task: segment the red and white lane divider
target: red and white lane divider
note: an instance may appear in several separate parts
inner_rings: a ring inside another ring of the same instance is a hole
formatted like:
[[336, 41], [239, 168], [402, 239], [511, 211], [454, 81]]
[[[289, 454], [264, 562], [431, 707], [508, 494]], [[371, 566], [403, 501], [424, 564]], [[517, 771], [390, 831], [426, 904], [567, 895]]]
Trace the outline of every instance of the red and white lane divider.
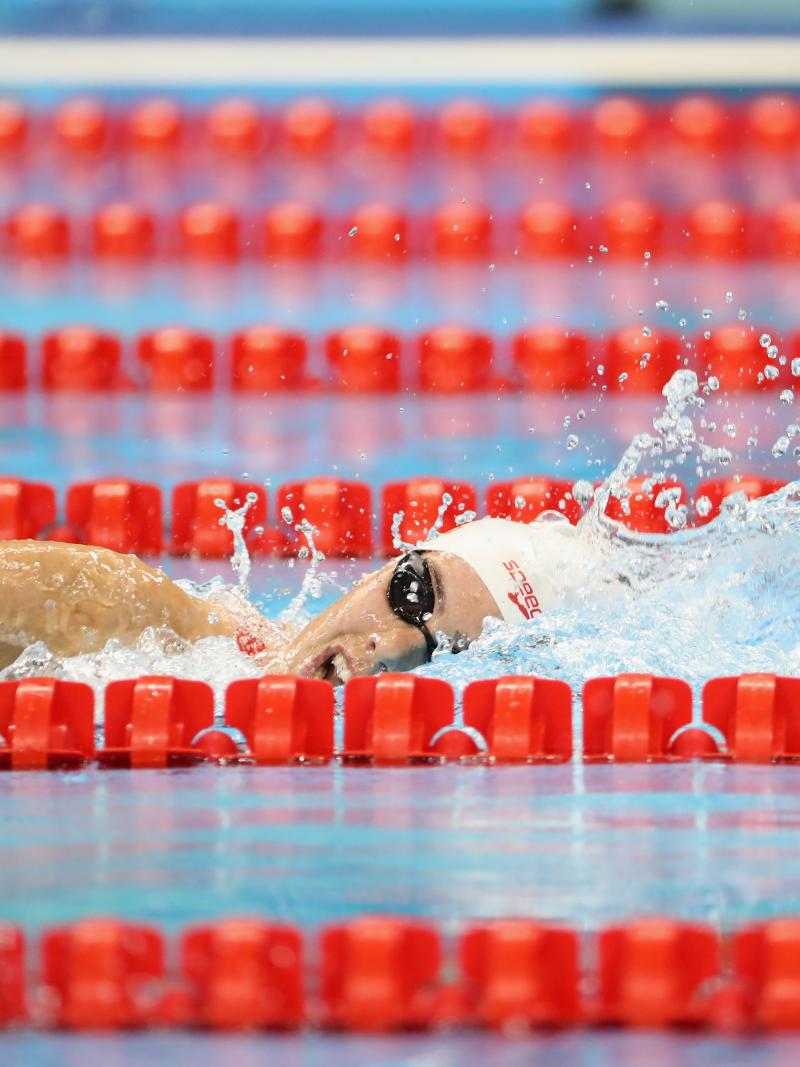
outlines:
[[[567, 682], [530, 676], [511, 676], [472, 682], [464, 689], [461, 725], [455, 725], [456, 695], [447, 681], [408, 674], [351, 678], [344, 687], [344, 727], [341, 745], [334, 738], [334, 688], [325, 680], [280, 676], [234, 681], [225, 692], [223, 722], [215, 720], [213, 689], [204, 682], [160, 676], [114, 681], [105, 686], [103, 724], [97, 731], [94, 691], [84, 683], [45, 678], [0, 682], [0, 770], [47, 770], [94, 764], [139, 769], [211, 762], [261, 765], [342, 763], [379, 765], [440, 764], [449, 761], [497, 765], [563, 763], [573, 759], [573, 693]], [[800, 762], [800, 679], [761, 674], [712, 679], [703, 688], [702, 717], [694, 716], [691, 687], [682, 680], [635, 673], [587, 680], [582, 690], [583, 730], [580, 757], [587, 763], [657, 763], [696, 760], [767, 764]]]

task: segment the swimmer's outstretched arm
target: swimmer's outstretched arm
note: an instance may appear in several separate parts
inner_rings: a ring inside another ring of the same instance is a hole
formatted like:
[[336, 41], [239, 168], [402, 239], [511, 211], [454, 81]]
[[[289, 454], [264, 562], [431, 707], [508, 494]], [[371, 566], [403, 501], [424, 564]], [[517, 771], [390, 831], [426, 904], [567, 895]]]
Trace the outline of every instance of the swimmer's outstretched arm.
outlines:
[[164, 573], [145, 564], [136, 557], [90, 546], [34, 541], [0, 542], [0, 667], [10, 664], [28, 644], [43, 641], [55, 655], [70, 656], [100, 650], [110, 638], [132, 645], [148, 627], [169, 630], [189, 642], [212, 635], [236, 636], [265, 622], [243, 603], [241, 611], [193, 597], [171, 581]]

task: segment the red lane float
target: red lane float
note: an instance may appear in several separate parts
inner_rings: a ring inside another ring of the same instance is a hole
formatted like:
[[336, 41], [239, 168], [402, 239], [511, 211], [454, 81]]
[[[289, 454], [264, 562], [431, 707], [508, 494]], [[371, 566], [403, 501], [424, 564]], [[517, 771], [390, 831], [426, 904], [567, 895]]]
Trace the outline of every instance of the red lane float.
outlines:
[[188, 206], [181, 215], [179, 222], [180, 250], [183, 255], [200, 260], [217, 261], [225, 262], [235, 259], [239, 252], [239, 221], [234, 212], [222, 204], [211, 202], [203, 202]]
[[255, 919], [233, 918], [187, 929], [183, 934], [180, 945], [181, 974], [188, 988], [189, 1016], [192, 1024], [220, 1030], [294, 1029], [301, 1025], [305, 1017], [303, 982], [303, 948], [301, 933], [292, 926]]
[[578, 250], [578, 222], [574, 211], [566, 205], [557, 201], [533, 201], [524, 208], [519, 221], [519, 239], [520, 251], [527, 256], [544, 259], [575, 256]]
[[644, 141], [648, 126], [649, 118], [647, 109], [641, 101], [631, 97], [614, 96], [605, 98], [598, 103], [592, 116], [592, 129], [599, 146], [606, 151], [625, 154], [635, 151], [641, 147]]
[[232, 383], [235, 390], [243, 392], [266, 393], [298, 390], [308, 384], [306, 376], [307, 342], [303, 336], [273, 325], [257, 325], [234, 335], [232, 339]]
[[157, 928], [113, 919], [89, 919], [44, 931], [41, 942], [42, 968], [42, 985], [50, 995], [47, 1000], [52, 1017], [51, 1025], [73, 1029], [122, 1029], [141, 1026], [157, 1021], [158, 993], [164, 978], [164, 940]]
[[665, 331], [655, 331], [645, 334], [640, 327], [629, 327], [616, 332], [608, 339], [606, 349], [606, 374], [610, 390], [633, 394], [660, 394], [664, 384], [682, 364], [680, 342], [676, 336]]
[[214, 724], [214, 696], [211, 687], [202, 682], [166, 677], [153, 676], [110, 682], [105, 689], [104, 747], [96, 754], [100, 764], [135, 768], [155, 768], [197, 762], [205, 758], [205, 750], [195, 739], [201, 731], [211, 730]]
[[405, 155], [413, 148], [416, 129], [415, 115], [412, 107], [403, 100], [391, 99], [375, 100], [364, 109], [362, 121], [364, 138], [369, 148], [393, 156]]
[[64, 327], [44, 336], [42, 343], [42, 384], [44, 389], [52, 391], [101, 391], [117, 389], [120, 385], [121, 344], [119, 338], [110, 334], [100, 332], [88, 326], [77, 325]]
[[747, 674], [736, 677], [716, 678], [706, 683], [703, 689], [703, 721], [718, 729], [724, 736], [727, 748], [727, 755], [732, 761], [752, 763], [790, 762], [800, 760], [800, 679], [782, 677], [769, 674]]
[[459, 517], [477, 510], [477, 493], [473, 486], [467, 484], [446, 482], [437, 478], [416, 478], [405, 481], [388, 483], [383, 486], [381, 497], [381, 544], [384, 555], [390, 556], [395, 554], [393, 526], [396, 516], [402, 513], [397, 532], [399, 540], [404, 544], [413, 545], [427, 538], [428, 534], [436, 527], [442, 532], [455, 528]]
[[19, 1025], [27, 1019], [26, 973], [25, 962], [25, 940], [22, 931], [17, 927], [5, 922], [0, 922], [0, 1027]]
[[582, 507], [572, 494], [573, 483], [569, 481], [532, 476], [511, 481], [496, 482], [489, 486], [486, 492], [486, 511], [489, 516], [510, 519], [517, 522], [531, 523], [543, 512], [553, 510], [563, 515], [575, 526], [582, 516]]
[[657, 1027], [704, 1024], [709, 1021], [714, 980], [719, 978], [721, 966], [719, 936], [712, 928], [701, 924], [654, 918], [603, 929], [598, 936], [599, 980], [597, 1011], [598, 1021], [636, 1027]]
[[746, 135], [748, 139], [753, 138], [760, 150], [778, 153], [793, 151], [800, 142], [800, 107], [793, 97], [767, 94], [754, 97], [746, 107]]
[[[624, 674], [612, 677], [590, 679], [583, 687], [583, 757], [586, 762], [657, 762], [694, 755], [688, 742], [687, 749], [676, 751], [673, 739], [678, 731], [687, 729], [692, 724], [692, 695], [690, 686], [683, 680], [640, 674]], [[717, 751], [709, 736], [693, 738], [701, 755]]]
[[183, 116], [179, 105], [170, 99], [162, 98], [153, 98], [140, 101], [133, 109], [128, 120], [127, 132], [130, 145], [135, 151], [155, 154], [173, 152], [180, 147], [184, 132]]
[[403, 257], [407, 254], [407, 221], [402, 212], [388, 205], [380, 203], [365, 204], [355, 210], [344, 230], [347, 235], [345, 239], [345, 247], [348, 252], [369, 260], [391, 260]]
[[800, 921], [796, 918], [777, 918], [741, 929], [733, 937], [733, 955], [735, 974], [744, 1007], [744, 1023], [774, 1030], [800, 1028]]
[[29, 132], [29, 125], [28, 116], [24, 107], [20, 102], [11, 98], [0, 98], [0, 156], [15, 156], [23, 152], [27, 145]]
[[520, 676], [509, 676], [503, 678], [474, 681], [465, 688], [463, 699], [463, 721], [465, 726], [477, 730], [487, 742], [486, 755], [496, 763], [519, 762], [566, 762], [572, 757], [572, 693], [568, 684], [562, 681]]
[[681, 147], [713, 157], [718, 152], [727, 147], [729, 131], [727, 114], [722, 103], [712, 97], [703, 95], [688, 95], [677, 100], [671, 109], [669, 116], [669, 127], [677, 144]]
[[739, 205], [723, 200], [712, 200], [695, 205], [689, 212], [685, 227], [688, 234], [688, 241], [692, 256], [709, 260], [721, 260], [744, 257], [748, 250], [748, 230], [746, 216]]
[[298, 99], [287, 107], [282, 118], [282, 129], [287, 144], [294, 152], [309, 156], [327, 153], [333, 146], [336, 129], [336, 111], [331, 103], [321, 98]]
[[10, 251], [19, 258], [28, 259], [57, 260], [69, 255], [71, 242], [70, 224], [65, 214], [45, 204], [33, 203], [18, 208], [9, 216], [7, 233]]
[[150, 389], [161, 392], [203, 392], [211, 389], [213, 383], [214, 343], [210, 337], [178, 327], [165, 327], [139, 337], [137, 356], [148, 372]]
[[27, 374], [27, 346], [25, 340], [17, 335], [0, 331], [0, 391], [21, 391], [25, 389], [28, 383]]
[[517, 115], [517, 135], [521, 148], [535, 156], [561, 156], [571, 149], [573, 137], [573, 117], [569, 108], [562, 102], [556, 99], [541, 99], [530, 101], [522, 105]]
[[246, 739], [248, 756], [257, 764], [310, 763], [328, 763], [334, 755], [334, 693], [329, 682], [318, 679], [276, 676], [257, 679], [244, 679], [231, 683], [226, 690], [225, 725], [239, 729]]
[[458, 326], [442, 326], [421, 337], [419, 343], [419, 377], [420, 389], [427, 393], [469, 393], [489, 388], [492, 384], [493, 342], [490, 336]]
[[659, 252], [662, 244], [663, 218], [658, 206], [640, 199], [627, 198], [614, 201], [606, 205], [603, 210], [601, 223], [601, 242], [607, 250], [607, 255], [611, 258], [625, 259], [643, 261]]
[[326, 340], [326, 357], [334, 372], [336, 387], [345, 392], [369, 393], [398, 391], [401, 383], [400, 371], [401, 341], [397, 335], [367, 326], [353, 326], [331, 335]]
[[[695, 525], [702, 525], [711, 521], [720, 511], [723, 501], [733, 494], [742, 493], [750, 500], [772, 494], [787, 484], [784, 480], [769, 479], [754, 475], [744, 475], [721, 479], [711, 480], [700, 483], [694, 493], [696, 518]], [[704, 497], [709, 503], [710, 509], [701, 513], [697, 508], [697, 502]]]
[[54, 488], [48, 484], [29, 482], [13, 478], [0, 478], [0, 540], [20, 540], [36, 538], [56, 521], [56, 496]]
[[369, 487], [359, 482], [320, 477], [280, 486], [277, 491], [277, 509], [280, 516], [294, 531], [289, 550], [294, 552], [308, 547], [306, 539], [295, 527], [302, 523], [308, 523], [312, 529], [315, 548], [328, 557], [351, 558], [369, 558], [373, 550], [372, 511], [372, 495]]
[[255, 551], [259, 550], [260, 530], [267, 521], [267, 499], [265, 489], [253, 483], [239, 482], [223, 477], [180, 483], [174, 487], [172, 495], [172, 519], [170, 553], [177, 556], [193, 556], [203, 558], [229, 558], [233, 550], [233, 534], [222, 522], [224, 512], [216, 501], [222, 501], [229, 510], [238, 509], [251, 500], [245, 516], [243, 535]]
[[91, 687], [82, 683], [43, 678], [0, 682], [0, 768], [15, 770], [43, 770], [75, 766], [91, 761], [95, 754], [94, 731], [94, 696]]
[[264, 241], [266, 254], [271, 257], [293, 259], [305, 259], [318, 255], [321, 251], [323, 232], [323, 222], [319, 213], [312, 206], [292, 201], [285, 201], [274, 206], [268, 211], [264, 219]]
[[455, 99], [443, 106], [438, 117], [438, 133], [440, 145], [447, 152], [457, 155], [472, 156], [484, 153], [489, 144], [492, 128], [492, 117], [490, 111], [482, 102], [468, 99]]
[[580, 994], [579, 943], [575, 932], [523, 919], [507, 919], [470, 927], [461, 937], [459, 948], [462, 991], [467, 1007], [466, 1019], [480, 1026], [496, 1029], [542, 1026], [548, 1027], [574, 1025], [582, 1020], [583, 1014]]
[[777, 258], [785, 260], [795, 260], [800, 257], [800, 198], [780, 203], [773, 211], [767, 223], [767, 249]]
[[667, 493], [676, 494], [678, 490], [677, 502], [684, 503], [689, 499], [686, 487], [676, 480], [654, 483], [652, 478], [639, 477], [628, 480], [623, 487], [609, 497], [604, 514], [632, 530], [641, 533], [669, 533], [672, 528], [667, 518]]
[[532, 392], [564, 392], [579, 391], [588, 387], [590, 379], [588, 344], [585, 336], [557, 326], [543, 326], [518, 334], [514, 340], [513, 357], [517, 377], [522, 388]]
[[116, 202], [105, 206], [96, 213], [92, 225], [93, 249], [95, 255], [101, 258], [128, 260], [137, 260], [153, 254], [155, 245], [155, 224], [151, 215], [134, 204], [123, 202]]
[[751, 326], [737, 324], [715, 328], [709, 337], [702, 336], [698, 341], [699, 368], [704, 377], [713, 376], [717, 378], [722, 392], [749, 391], [770, 387], [771, 382], [764, 377], [764, 367], [776, 361], [769, 359], [767, 346], [762, 345], [760, 339], [767, 335]]
[[266, 132], [263, 118], [258, 103], [244, 98], [231, 98], [221, 100], [212, 106], [207, 116], [207, 131], [211, 145], [220, 155], [229, 157], [235, 160], [253, 158], [262, 152], [265, 146], [265, 136]]
[[103, 153], [108, 146], [110, 127], [108, 116], [102, 103], [98, 100], [90, 98], [75, 98], [66, 101], [57, 109], [55, 117], [55, 131], [58, 145], [61, 150], [77, 158], [90, 159]]
[[73, 484], [67, 490], [65, 511], [67, 524], [80, 532], [82, 542], [124, 553], [159, 556], [163, 547], [162, 491], [155, 485], [108, 478], [90, 482]]
[[454, 694], [449, 684], [438, 679], [385, 673], [375, 677], [359, 677], [351, 679], [345, 687], [344, 712], [345, 717], [343, 755], [346, 760], [381, 764], [400, 764], [438, 760], [449, 754], [449, 745], [456, 756], [463, 754], [462, 735], [456, 731], [446, 733], [435, 743], [434, 737], [452, 724], [454, 713]]
[[433, 220], [434, 236], [434, 249], [438, 256], [452, 259], [471, 258], [488, 254], [490, 250], [492, 223], [492, 216], [486, 208], [469, 202], [464, 203], [459, 201], [444, 205], [436, 213]]
[[425, 1027], [436, 1021], [438, 984], [440, 979], [441, 947], [438, 931], [428, 924], [409, 919], [368, 917], [325, 928], [320, 938], [323, 1023], [330, 1027], [364, 1032], [393, 1030]]

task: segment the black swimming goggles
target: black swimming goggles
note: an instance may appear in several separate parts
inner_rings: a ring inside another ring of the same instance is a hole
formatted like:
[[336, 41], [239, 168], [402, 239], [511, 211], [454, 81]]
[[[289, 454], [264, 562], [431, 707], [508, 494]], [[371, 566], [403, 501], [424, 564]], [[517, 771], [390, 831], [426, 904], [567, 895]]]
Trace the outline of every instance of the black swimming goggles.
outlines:
[[410, 551], [398, 561], [389, 583], [388, 598], [391, 609], [396, 616], [421, 632], [425, 640], [428, 661], [437, 647], [437, 642], [425, 625], [431, 617], [435, 606], [435, 594], [432, 576], [427, 561], [416, 551]]

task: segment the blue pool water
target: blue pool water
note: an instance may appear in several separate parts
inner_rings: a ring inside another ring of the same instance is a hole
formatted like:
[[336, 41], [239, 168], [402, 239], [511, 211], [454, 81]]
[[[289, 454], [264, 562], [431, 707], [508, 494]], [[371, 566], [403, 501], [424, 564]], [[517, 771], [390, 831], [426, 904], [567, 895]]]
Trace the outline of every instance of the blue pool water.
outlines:
[[[3, 830], [0, 911], [33, 934], [46, 924], [107, 912], [162, 923], [169, 932], [193, 920], [250, 911], [312, 927], [340, 918], [375, 911], [428, 916], [450, 933], [460, 920], [523, 913], [591, 931], [604, 922], [659, 912], [711, 921], [727, 929], [748, 920], [795, 912], [800, 894], [800, 778], [795, 767], [569, 767], [498, 768], [217, 768], [135, 773], [11, 774], [0, 777]], [[204, 474], [232, 474], [271, 484], [327, 472], [364, 480], [375, 489], [390, 479], [430, 473], [477, 482], [530, 473], [596, 480], [610, 471], [635, 433], [651, 428], [656, 402], [605, 397], [396, 398], [98, 397], [44, 396], [36, 392], [0, 402], [2, 473], [53, 482], [61, 493], [70, 482], [107, 475], [140, 476], [163, 486]], [[553, 320], [597, 332], [632, 323], [695, 331], [737, 316], [787, 329], [796, 325], [797, 285], [793, 271], [759, 264], [715, 271], [667, 264], [661, 272], [593, 264], [536, 271], [500, 262], [447, 272], [423, 263], [394, 272], [323, 266], [306, 272], [247, 264], [225, 273], [159, 267], [151, 272], [101, 272], [82, 262], [63, 272], [2, 270], [2, 324], [34, 335], [65, 322], [88, 321], [129, 335], [170, 321], [223, 332], [269, 318], [319, 334], [341, 324], [364, 319], [412, 333], [454, 318], [499, 335], [501, 367], [509, 364], [508, 336], [528, 324]], [[797, 1062], [797, 1039], [738, 1040], [679, 1035], [570, 1033], [517, 1040], [465, 1035], [381, 1039], [311, 1035], [224, 1038], [186, 1034], [121, 1036], [3, 1035], [0, 1054], [8, 1063], [131, 1064], [192, 1057], [197, 1064], [464, 1064], [699, 1065], [719, 1061], [773, 1066]], [[790, 417], [777, 403], [736, 398], [713, 403], [720, 427], [705, 436], [732, 449], [733, 469], [790, 478], [797, 469], [794, 456], [773, 460], [769, 448]], [[495, 175], [483, 185], [468, 174], [439, 173], [434, 186], [418, 175], [408, 199], [420, 211], [441, 197], [486, 194], [510, 211], [526, 190]], [[253, 595], [272, 613], [297, 591], [305, 567], [267, 559], [253, 568]], [[338, 212], [382, 189], [339, 172], [337, 184], [312, 171], [304, 176], [314, 197]], [[213, 194], [259, 205], [263, 188], [216, 172], [181, 189], [172, 202]], [[712, 171], [710, 189], [769, 200], [768, 174], [746, 168]], [[68, 184], [59, 193], [75, 212], [129, 188], [114, 174], [96, 185]], [[614, 177], [576, 167], [568, 175], [568, 190], [589, 207], [613, 190]], [[171, 573], [200, 580], [230, 572], [224, 563], [166, 561]], [[677, 636], [653, 626], [644, 643], [677, 645]], [[361, 572], [362, 565], [331, 563], [341, 584]], [[0, 187], [0, 212], [19, 201], [21, 189]], [[586, 412], [576, 449], [565, 447], [580, 409]], [[690, 463], [679, 473], [693, 486], [700, 475]], [[321, 344], [315, 339], [311, 367], [321, 365]], [[796, 192], [794, 171], [778, 194]], [[43, 176], [37, 192], [50, 193], [53, 179]], [[735, 439], [721, 429], [730, 420], [738, 426]]]

